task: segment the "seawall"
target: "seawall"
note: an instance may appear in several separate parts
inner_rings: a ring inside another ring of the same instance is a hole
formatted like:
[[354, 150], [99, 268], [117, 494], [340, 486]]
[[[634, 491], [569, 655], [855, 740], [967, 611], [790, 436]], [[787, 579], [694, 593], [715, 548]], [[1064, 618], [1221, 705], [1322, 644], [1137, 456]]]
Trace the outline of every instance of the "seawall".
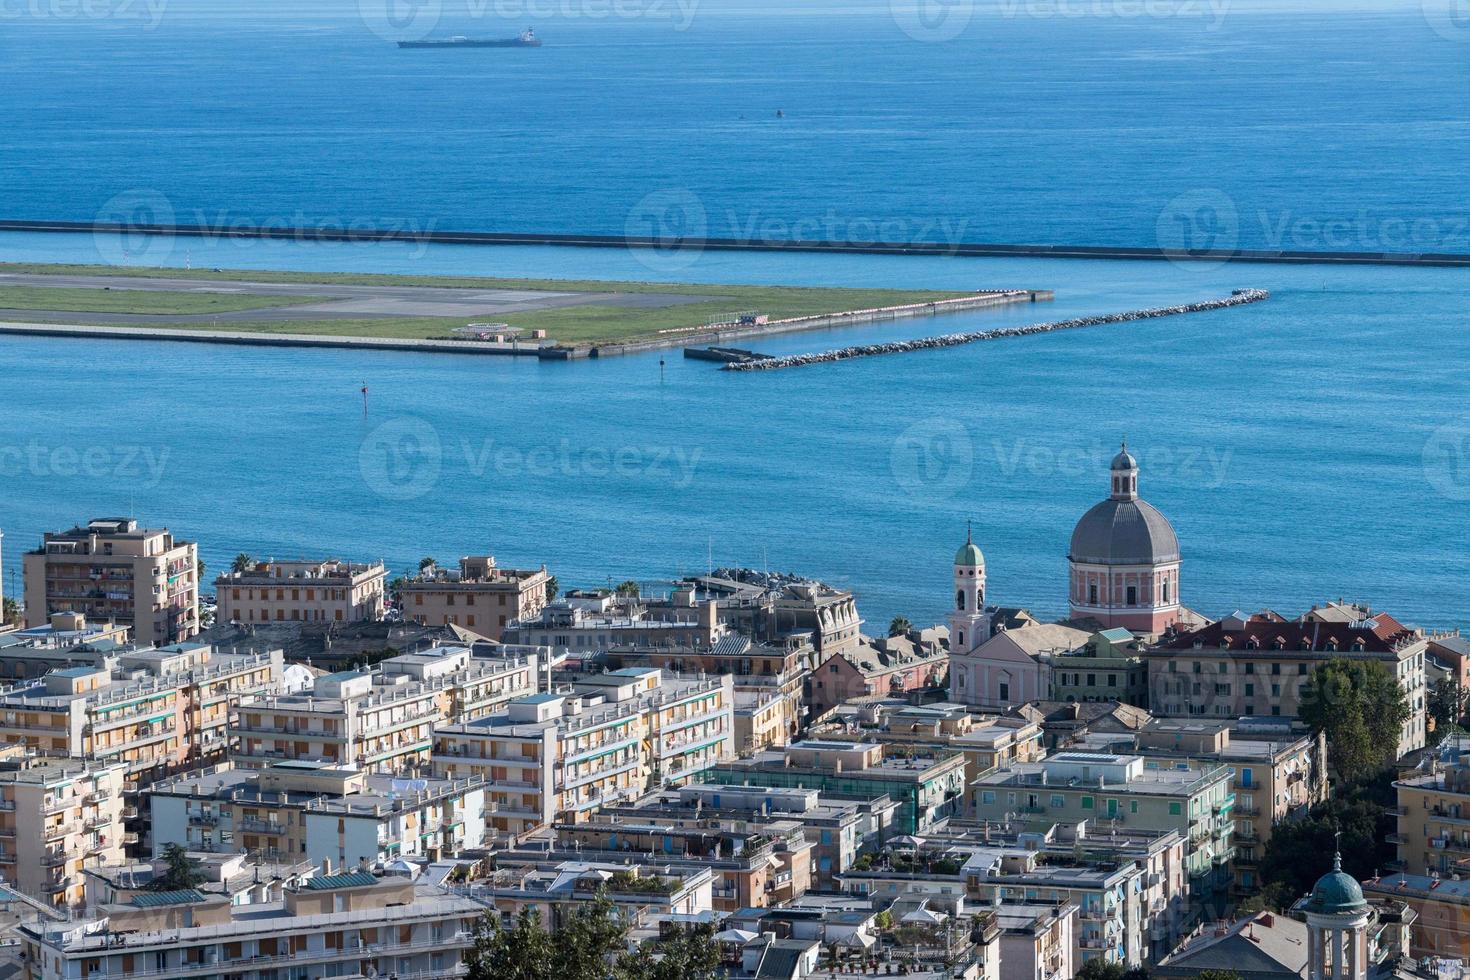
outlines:
[[1235, 291], [1228, 297], [1177, 306], [1109, 314], [1007, 328], [952, 334], [915, 340], [849, 347], [823, 352], [726, 363], [722, 369], [728, 371], [765, 371], [865, 357], [958, 346], [977, 342], [1018, 337], [1071, 329], [1208, 311], [1260, 302], [1270, 297], [1266, 290], [1245, 289]]
[[1157, 247], [978, 243], [798, 241], [703, 238], [666, 239], [638, 236], [543, 233], [507, 233], [397, 229], [255, 226], [248, 225], [223, 227], [164, 224], [131, 224], [36, 220], [0, 220], [0, 231], [150, 234], [181, 237], [351, 242], [399, 242], [476, 245], [547, 245], [577, 247], [655, 248], [667, 250], [823, 252], [974, 257], [1045, 257], [1062, 258], [1188, 261], [1470, 267], [1470, 253], [1424, 253], [1258, 249], [1214, 249], [1186, 250]]

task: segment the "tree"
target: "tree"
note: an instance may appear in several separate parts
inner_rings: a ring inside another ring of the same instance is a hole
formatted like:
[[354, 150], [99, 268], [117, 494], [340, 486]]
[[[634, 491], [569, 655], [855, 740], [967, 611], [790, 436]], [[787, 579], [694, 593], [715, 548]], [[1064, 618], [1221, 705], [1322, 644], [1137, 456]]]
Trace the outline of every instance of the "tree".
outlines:
[[641, 594], [641, 590], [639, 584], [633, 580], [625, 580], [616, 587], [615, 591], [618, 596], [632, 598], [638, 598]]
[[474, 945], [466, 955], [468, 967], [468, 980], [557, 980], [552, 967], [553, 940], [541, 926], [538, 912], [530, 906], [522, 909], [513, 928], [506, 929], [497, 913], [488, 912], [476, 926]]
[[1446, 676], [1438, 681], [1430, 691], [1427, 701], [1427, 712], [1432, 725], [1430, 741], [1435, 746], [1449, 734], [1462, 730], [1467, 708], [1467, 692], [1456, 679]]
[[205, 582], [204, 575], [208, 565], [201, 559], [196, 558], [196, 585]]
[[619, 980], [714, 980], [720, 965], [719, 950], [713, 939], [715, 929], [709, 924], [702, 924], [693, 929], [680, 931], [676, 936], [658, 945], [656, 950], [649, 944], [641, 945], [637, 951], [623, 954], [619, 959], [614, 974]]
[[903, 636], [909, 632], [912, 628], [911, 622], [906, 618], [902, 616], [896, 616], [891, 621], [888, 628], [888, 637], [898, 637]]
[[432, 557], [423, 557], [418, 564], [418, 569], [421, 574], [437, 566], [436, 560]]
[[1076, 980], [1124, 980], [1125, 968], [1120, 964], [1107, 960], [1100, 956], [1085, 962], [1075, 974]]
[[620, 912], [605, 891], [600, 891], [593, 901], [576, 907], [553, 936], [552, 975], [559, 980], [604, 980], [608, 973], [609, 958], [623, 948], [627, 927]]
[[1203, 970], [1197, 976], [1197, 980], [1241, 980], [1239, 974], [1234, 971], [1228, 970]]
[[240, 574], [252, 570], [256, 563], [251, 555], [244, 553], [240, 553], [232, 560], [231, 569], [232, 573]]
[[20, 604], [12, 597], [7, 596], [3, 597], [3, 608], [0, 608], [0, 625], [12, 624], [19, 625], [21, 621], [22, 615]]
[[1330, 868], [1330, 857], [1339, 846], [1335, 836], [1340, 831], [1344, 870], [1361, 881], [1369, 878], [1395, 858], [1395, 846], [1387, 843], [1388, 836], [1396, 832], [1396, 818], [1388, 809], [1396, 803], [1392, 770], [1383, 770], [1375, 779], [1340, 787], [1336, 796], [1314, 807], [1304, 819], [1278, 822], [1265, 849], [1261, 865], [1260, 907], [1283, 910], [1311, 889], [1316, 880]]
[[1317, 732], [1326, 731], [1329, 754], [1329, 765], [1343, 784], [1366, 781], [1397, 758], [1402, 729], [1410, 714], [1407, 698], [1394, 675], [1378, 661], [1353, 661], [1337, 658], [1318, 668], [1299, 710], [1301, 718]]
[[200, 870], [200, 862], [190, 857], [185, 847], [178, 843], [169, 843], [164, 846], [162, 857], [165, 863], [165, 872], [149, 881], [148, 890], [160, 892], [179, 891], [191, 889], [207, 880]]
[[547, 602], [554, 602], [559, 593], [559, 583], [555, 575], [551, 575], [547, 577], [546, 586], [546, 592]]

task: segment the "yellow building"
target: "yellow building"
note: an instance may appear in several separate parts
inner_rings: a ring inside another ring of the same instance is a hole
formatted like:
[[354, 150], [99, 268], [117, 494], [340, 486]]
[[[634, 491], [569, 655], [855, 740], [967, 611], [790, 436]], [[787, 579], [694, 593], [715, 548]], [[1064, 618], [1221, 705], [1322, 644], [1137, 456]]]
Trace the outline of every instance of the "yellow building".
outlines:
[[26, 627], [44, 626], [53, 612], [78, 612], [95, 621], [112, 621], [130, 626], [138, 644], [161, 645], [185, 641], [199, 632], [197, 562], [197, 545], [176, 540], [167, 529], [143, 529], [133, 519], [96, 519], [65, 532], [45, 533], [41, 547], [23, 555]]
[[1430, 772], [1406, 776], [1396, 782], [1398, 829], [1390, 839], [1398, 847], [1398, 866], [1410, 875], [1470, 876], [1470, 736], [1449, 737], [1435, 749], [1429, 762]]
[[460, 559], [458, 571], [429, 568], [425, 574], [404, 583], [400, 590], [404, 619], [429, 626], [457, 625], [494, 640], [500, 640], [505, 627], [518, 620], [537, 615], [547, 602], [547, 586], [551, 578], [544, 566], [535, 570], [506, 569], [497, 567], [493, 556], [468, 556]]
[[386, 570], [382, 562], [353, 563], [330, 559], [323, 561], [269, 561], [239, 572], [231, 571], [216, 577], [217, 622], [249, 623], [292, 621], [299, 622], [355, 622], [381, 619], [384, 611], [384, 586]]
[[83, 905], [85, 893], [83, 869], [121, 863], [124, 859], [123, 796], [126, 769], [123, 765], [25, 756], [16, 749], [0, 761], [0, 878], [28, 895], [60, 907]]

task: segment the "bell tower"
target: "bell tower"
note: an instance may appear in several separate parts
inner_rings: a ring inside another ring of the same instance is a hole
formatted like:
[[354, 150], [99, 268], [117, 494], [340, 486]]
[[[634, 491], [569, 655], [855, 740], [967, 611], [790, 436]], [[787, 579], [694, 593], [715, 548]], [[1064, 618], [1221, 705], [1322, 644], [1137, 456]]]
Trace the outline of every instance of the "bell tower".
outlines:
[[954, 596], [949, 617], [951, 655], [968, 653], [990, 638], [990, 624], [985, 611], [986, 591], [986, 577], [985, 560], [980, 548], [973, 543], [972, 530], [968, 527], [966, 541], [956, 554], [953, 569]]

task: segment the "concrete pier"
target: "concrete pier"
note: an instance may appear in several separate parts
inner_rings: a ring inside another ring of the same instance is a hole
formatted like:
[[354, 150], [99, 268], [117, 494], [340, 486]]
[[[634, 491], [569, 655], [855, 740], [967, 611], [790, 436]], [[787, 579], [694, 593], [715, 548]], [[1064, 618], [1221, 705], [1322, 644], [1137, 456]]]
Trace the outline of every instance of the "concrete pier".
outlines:
[[1177, 306], [1094, 316], [1015, 327], [953, 334], [908, 341], [850, 347], [823, 352], [727, 363], [721, 370], [746, 371], [765, 371], [865, 357], [957, 346], [978, 342], [1101, 325], [1221, 309], [1264, 301], [1270, 297], [1266, 290], [1240, 289], [1227, 297]]

